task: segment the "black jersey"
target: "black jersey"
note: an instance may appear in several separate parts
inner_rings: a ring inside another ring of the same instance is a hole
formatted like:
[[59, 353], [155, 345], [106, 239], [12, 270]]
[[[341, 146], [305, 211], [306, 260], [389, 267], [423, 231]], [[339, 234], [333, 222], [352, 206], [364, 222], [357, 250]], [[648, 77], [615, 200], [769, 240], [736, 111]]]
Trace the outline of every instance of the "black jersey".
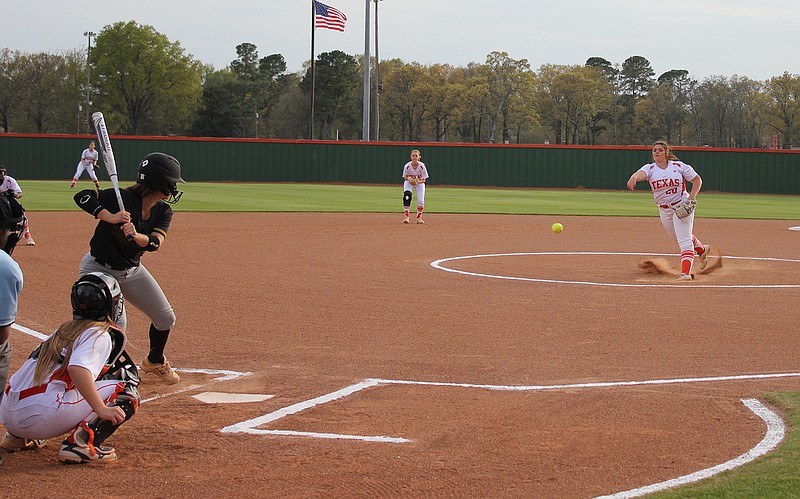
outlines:
[[[141, 257], [145, 249], [131, 240], [127, 240], [119, 224], [113, 224], [100, 220], [97, 225], [93, 236], [90, 242], [90, 251], [95, 260], [116, 270], [122, 270], [139, 265]], [[131, 221], [135, 227], [137, 232], [149, 235], [154, 232], [165, 236], [169, 228], [173, 214], [172, 208], [166, 203], [159, 200], [152, 209], [148, 219], [142, 220], [142, 199], [128, 189], [121, 189], [120, 193], [126, 209], [131, 215]], [[119, 206], [114, 189], [107, 189], [98, 191], [86, 189], [78, 193], [73, 197], [78, 206], [88, 213], [96, 217], [101, 210], [105, 209], [112, 213], [119, 212]]]

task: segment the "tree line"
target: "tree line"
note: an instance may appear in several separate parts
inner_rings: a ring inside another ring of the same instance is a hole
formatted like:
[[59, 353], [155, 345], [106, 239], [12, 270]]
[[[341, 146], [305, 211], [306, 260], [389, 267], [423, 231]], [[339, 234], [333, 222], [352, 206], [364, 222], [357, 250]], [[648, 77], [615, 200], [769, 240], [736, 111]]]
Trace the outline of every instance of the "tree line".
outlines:
[[[634, 55], [617, 65], [601, 57], [590, 57], [584, 65], [545, 64], [534, 70], [527, 59], [515, 59], [500, 51], [488, 54], [484, 63], [471, 63], [464, 67], [441, 64], [425, 65], [393, 59], [380, 61], [378, 87], [372, 91], [371, 124], [380, 126], [378, 140], [491, 143], [540, 143], [605, 145], [647, 144], [660, 137], [676, 145], [747, 148], [772, 147], [775, 136], [781, 148], [792, 148], [800, 133], [800, 76], [786, 72], [762, 82], [743, 76], [713, 76], [697, 81], [684, 69], [674, 69], [657, 76], [646, 58]], [[256, 45], [244, 42], [236, 47], [237, 58], [222, 70], [201, 62], [152, 27], [131, 21], [106, 26], [98, 35], [88, 54], [81, 51], [28, 54], [6, 48], [0, 52], [0, 127], [4, 132], [31, 133], [91, 133], [89, 115], [96, 110], [103, 110], [112, 134], [299, 139], [359, 140], [362, 136], [363, 58], [336, 50], [319, 54], [315, 60], [314, 137], [310, 137], [312, 80], [310, 60], [298, 73], [289, 73], [282, 54], [260, 57]], [[371, 81], [375, 82], [375, 59], [370, 60]]]

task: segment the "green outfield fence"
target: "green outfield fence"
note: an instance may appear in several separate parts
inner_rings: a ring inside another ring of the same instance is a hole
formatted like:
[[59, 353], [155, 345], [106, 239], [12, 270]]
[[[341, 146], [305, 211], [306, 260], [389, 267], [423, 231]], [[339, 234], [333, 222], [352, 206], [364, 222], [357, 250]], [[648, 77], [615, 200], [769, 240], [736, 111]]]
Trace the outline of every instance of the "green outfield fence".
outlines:
[[[111, 136], [120, 182], [134, 181], [137, 161], [149, 152], [162, 151], [177, 157], [182, 165], [183, 177], [190, 182], [303, 182], [377, 184], [395, 184], [401, 181], [402, 166], [408, 160], [411, 149], [420, 149], [431, 176], [430, 183], [438, 185], [531, 188], [556, 188], [623, 189], [632, 172], [651, 160], [649, 146], [591, 146], [376, 142], [190, 138], [178, 137]], [[704, 191], [800, 195], [800, 151], [704, 148], [675, 148], [676, 155], [693, 166], [704, 179]], [[71, 178], [83, 150], [94, 136], [51, 134], [0, 134], [0, 158], [11, 176], [24, 180], [67, 180]], [[640, 183], [638, 188], [646, 190], [647, 185]]]

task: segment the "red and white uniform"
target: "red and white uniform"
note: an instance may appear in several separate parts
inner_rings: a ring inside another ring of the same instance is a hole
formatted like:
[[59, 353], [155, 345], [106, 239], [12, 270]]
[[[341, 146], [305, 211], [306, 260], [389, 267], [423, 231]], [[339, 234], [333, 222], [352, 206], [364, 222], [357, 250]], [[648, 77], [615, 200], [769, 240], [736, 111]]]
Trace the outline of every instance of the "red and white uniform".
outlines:
[[[97, 417], [92, 408], [75, 387], [67, 371], [59, 364], [44, 377], [45, 381], [42, 385], [34, 385], [33, 376], [38, 360], [29, 358], [10, 379], [8, 387], [0, 405], [0, 421], [8, 431], [18, 437], [34, 439], [53, 438], [72, 431], [82, 421], [90, 421]], [[79, 366], [88, 370], [95, 380], [108, 369], [107, 361], [112, 351], [112, 340], [110, 334], [102, 328], [92, 327], [83, 332], [74, 342], [73, 350], [69, 362], [69, 366]], [[124, 387], [124, 383], [118, 380], [103, 380], [95, 382], [100, 397], [107, 402], [113, 399]]]
[[693, 167], [680, 161], [668, 161], [666, 168], [661, 168], [655, 163], [650, 163], [643, 166], [638, 170], [644, 172], [653, 194], [655, 204], [659, 206], [660, 218], [665, 231], [679, 244], [682, 261], [689, 261], [693, 259], [696, 246], [703, 247], [693, 236], [693, 229], [694, 213], [682, 219], [676, 215], [673, 206], [688, 197], [686, 182], [693, 180], [698, 176]]
[[73, 177], [73, 187], [84, 171], [87, 171], [90, 177], [97, 185], [98, 179], [95, 173], [94, 168], [99, 158], [98, 151], [95, 149], [87, 148], [82, 152], [81, 159], [76, 167], [76, 172]]
[[[0, 193], [4, 193], [9, 190], [12, 190], [18, 199], [22, 194], [22, 190], [17, 181], [12, 177], [8, 175], [4, 175], [2, 179], [0, 179]], [[29, 223], [26, 216], [25, 224], [18, 244], [32, 244], [33, 242], [29, 227]]]
[[[416, 168], [411, 160], [403, 166], [403, 177], [404, 179], [410, 176], [419, 180], [424, 180], [429, 178], [426, 166], [423, 162], [419, 161], [418, 160]], [[415, 191], [417, 198], [417, 206], [424, 206], [425, 190], [425, 183], [423, 182], [413, 185], [405, 179], [404, 183], [404, 191]]]

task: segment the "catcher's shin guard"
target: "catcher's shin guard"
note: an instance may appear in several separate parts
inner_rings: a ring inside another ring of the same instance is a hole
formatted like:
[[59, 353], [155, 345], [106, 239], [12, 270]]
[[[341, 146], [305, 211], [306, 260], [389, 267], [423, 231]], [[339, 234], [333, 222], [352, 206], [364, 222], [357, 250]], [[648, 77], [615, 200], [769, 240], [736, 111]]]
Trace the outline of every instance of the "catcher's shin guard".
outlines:
[[[122, 423], [116, 424], [98, 417], [87, 423], [82, 423], [69, 438], [73, 439], [77, 434], [79, 438], [83, 437], [85, 442], [90, 446], [98, 446], [114, 433], [119, 426], [127, 421], [134, 415], [138, 408], [140, 397], [137, 387], [130, 383], [126, 383], [125, 389], [118, 393], [114, 399], [109, 405], [117, 406], [122, 408], [125, 414], [125, 418]], [[88, 434], [85, 438], [80, 432]]]

